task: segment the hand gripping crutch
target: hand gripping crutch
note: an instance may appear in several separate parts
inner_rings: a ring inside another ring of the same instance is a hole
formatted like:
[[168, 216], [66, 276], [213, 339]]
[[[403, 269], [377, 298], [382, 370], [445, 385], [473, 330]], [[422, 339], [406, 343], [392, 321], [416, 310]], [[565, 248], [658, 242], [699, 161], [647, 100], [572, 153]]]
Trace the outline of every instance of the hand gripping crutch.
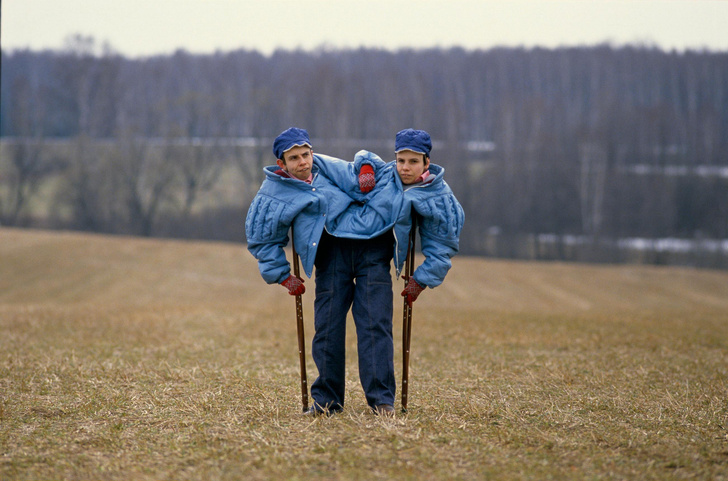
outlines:
[[[402, 412], [407, 412], [408, 392], [409, 364], [411, 336], [412, 308], [407, 302], [407, 298], [405, 295], [403, 306], [403, 332], [402, 336], [403, 346], [402, 396], [401, 397]], [[416, 222], [416, 215], [413, 210], [412, 220], [412, 224], [408, 240], [408, 244], [407, 255], [405, 261], [404, 274], [405, 288], [414, 271], [414, 263], [416, 237], [415, 236], [417, 227]]]
[[[301, 388], [302, 402], [302, 408], [303, 412], [308, 411], [308, 393], [305, 354], [305, 342], [303, 316], [302, 297], [300, 294], [295, 296], [296, 304], [297, 327], [300, 367]], [[291, 231], [293, 266], [294, 276], [300, 278], [299, 258], [295, 248], [293, 232], [293, 226]]]

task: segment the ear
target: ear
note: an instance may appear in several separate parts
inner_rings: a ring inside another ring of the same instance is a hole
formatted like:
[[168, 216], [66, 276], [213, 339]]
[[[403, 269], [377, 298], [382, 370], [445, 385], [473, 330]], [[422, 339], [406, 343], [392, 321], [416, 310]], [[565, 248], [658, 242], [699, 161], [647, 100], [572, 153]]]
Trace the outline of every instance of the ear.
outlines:
[[426, 170], [429, 166], [430, 160], [429, 156], [425, 155], [424, 158], [424, 166]]
[[282, 170], [287, 171], [286, 166], [284, 161], [280, 159], [277, 159], [276, 163]]

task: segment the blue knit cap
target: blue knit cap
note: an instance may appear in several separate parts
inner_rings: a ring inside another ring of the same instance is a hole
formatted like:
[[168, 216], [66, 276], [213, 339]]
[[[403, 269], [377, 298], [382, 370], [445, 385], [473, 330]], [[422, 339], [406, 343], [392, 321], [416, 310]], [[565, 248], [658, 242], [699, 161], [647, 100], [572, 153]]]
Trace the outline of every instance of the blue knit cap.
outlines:
[[430, 135], [426, 132], [422, 130], [410, 129], [402, 130], [396, 134], [395, 145], [395, 153], [405, 150], [410, 150], [415, 152], [424, 154], [429, 157], [432, 146]]
[[292, 127], [282, 132], [274, 141], [273, 146], [273, 152], [277, 159], [282, 159], [285, 152], [296, 146], [305, 146], [312, 147], [307, 131], [299, 128]]

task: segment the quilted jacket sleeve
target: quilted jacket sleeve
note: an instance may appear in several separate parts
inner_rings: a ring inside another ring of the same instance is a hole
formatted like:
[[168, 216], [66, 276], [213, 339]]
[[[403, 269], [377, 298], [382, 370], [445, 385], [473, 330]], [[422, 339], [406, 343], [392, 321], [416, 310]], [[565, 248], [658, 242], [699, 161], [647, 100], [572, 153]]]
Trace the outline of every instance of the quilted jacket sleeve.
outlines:
[[355, 171], [359, 172], [363, 164], [364, 165], [371, 165], [376, 173], [383, 168], [386, 164], [377, 154], [370, 152], [366, 150], [360, 150], [355, 154], [354, 163]]
[[441, 195], [431, 196], [414, 203], [414, 206], [419, 218], [419, 228], [422, 252], [425, 258], [424, 262], [416, 269], [413, 276], [419, 284], [432, 288], [441, 284], [452, 265], [451, 258], [459, 251], [459, 239], [464, 221], [464, 211], [452, 192], [448, 192]]
[[292, 221], [287, 215], [287, 204], [272, 197], [259, 193], [254, 199], [250, 206], [246, 218], [245, 226], [248, 250], [257, 259], [261, 275], [268, 284], [279, 283], [286, 279], [290, 273], [290, 266], [283, 249], [289, 242], [288, 232]]
[[315, 154], [315, 164], [319, 169], [319, 173], [326, 177], [331, 183], [349, 196], [360, 196], [358, 180], [358, 171], [353, 163], [336, 158], [320, 154]]
[[358, 175], [363, 165], [372, 165], [375, 174], [386, 165], [382, 159], [375, 154], [362, 149], [355, 156], [354, 162], [350, 162], [320, 154], [315, 154], [316, 164], [320, 169], [319, 171], [334, 185], [349, 196], [353, 200], [361, 202], [367, 200], [367, 195], [360, 192]]

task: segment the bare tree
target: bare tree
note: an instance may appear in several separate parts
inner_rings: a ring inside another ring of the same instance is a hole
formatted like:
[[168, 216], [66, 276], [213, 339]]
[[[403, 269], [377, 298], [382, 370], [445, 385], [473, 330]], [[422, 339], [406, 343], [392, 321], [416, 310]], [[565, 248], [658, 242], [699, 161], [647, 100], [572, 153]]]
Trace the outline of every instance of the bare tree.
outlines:
[[580, 158], [581, 168], [580, 183], [582, 228], [584, 233], [593, 236], [598, 236], [601, 232], [603, 218], [604, 196], [607, 168], [607, 156], [605, 151], [595, 144], [585, 144], [580, 147]]
[[128, 224], [137, 233], [144, 236], [151, 236], [162, 209], [167, 204], [172, 204], [176, 172], [174, 164], [169, 159], [162, 155], [155, 155], [146, 139], [136, 136], [127, 131], [117, 138], [117, 149], [115, 159], [115, 177], [118, 181]]
[[242, 188], [243, 207], [247, 208], [264, 179], [264, 166], [274, 163], [273, 156], [268, 147], [273, 141], [262, 137], [261, 139], [251, 139], [247, 141], [241, 140], [230, 147], [231, 154], [243, 177], [244, 184]]
[[164, 142], [162, 157], [164, 164], [172, 166], [177, 170], [182, 187], [182, 195], [181, 210], [183, 219], [189, 219], [194, 206], [201, 194], [210, 190], [216, 185], [224, 164], [224, 150], [219, 140], [182, 137], [171, 137]]
[[73, 141], [73, 146], [65, 176], [57, 194], [58, 202], [69, 207], [71, 214], [71, 223], [73, 228], [89, 231], [112, 231], [115, 219], [113, 215], [114, 209], [114, 196], [111, 191], [112, 175], [107, 149], [102, 148], [95, 140], [85, 135], [79, 135]]
[[46, 109], [39, 100], [40, 80], [34, 72], [29, 72], [29, 77], [20, 77], [14, 82], [13, 89], [18, 94], [12, 97], [10, 119], [18, 135], [9, 146], [9, 158], [0, 162], [0, 171], [5, 170], [5, 174], [0, 176], [0, 183], [5, 184], [5, 189], [0, 189], [0, 193], [5, 192], [5, 196], [0, 196], [0, 223], [16, 226], [28, 203], [36, 193], [47, 167], [44, 163], [43, 155], [45, 148], [45, 141], [43, 127]]
[[2, 178], [7, 193], [5, 198], [0, 197], [0, 219], [4, 225], [17, 225], [21, 221], [21, 217], [29, 201], [37, 192], [44, 173], [43, 157], [44, 143], [42, 136], [17, 138], [9, 148], [10, 153], [7, 173]]

